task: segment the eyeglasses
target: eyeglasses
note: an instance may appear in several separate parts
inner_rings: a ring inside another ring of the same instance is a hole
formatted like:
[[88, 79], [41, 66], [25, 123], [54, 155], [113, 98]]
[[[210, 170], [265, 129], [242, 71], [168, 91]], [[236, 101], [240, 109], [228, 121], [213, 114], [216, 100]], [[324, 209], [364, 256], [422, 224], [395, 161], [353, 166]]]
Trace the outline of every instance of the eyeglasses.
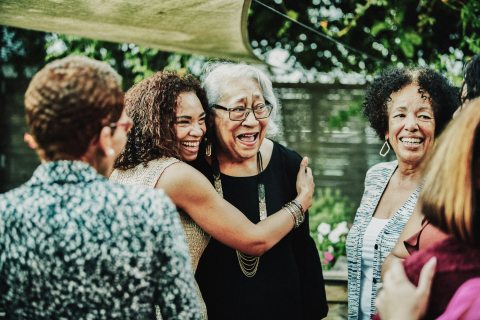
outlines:
[[125, 122], [114, 122], [109, 124], [108, 126], [114, 130], [119, 127], [122, 127], [125, 131], [127, 133], [131, 130], [133, 126], [133, 122], [131, 121], [127, 121]]
[[214, 104], [209, 107], [224, 110], [229, 112], [229, 119], [233, 121], [242, 121], [246, 119], [252, 110], [254, 115], [257, 120], [262, 119], [268, 118], [272, 111], [273, 107], [270, 103], [266, 102], [265, 104], [262, 103], [257, 105], [252, 108], [248, 108], [241, 106], [231, 108], [227, 108], [223, 106]]

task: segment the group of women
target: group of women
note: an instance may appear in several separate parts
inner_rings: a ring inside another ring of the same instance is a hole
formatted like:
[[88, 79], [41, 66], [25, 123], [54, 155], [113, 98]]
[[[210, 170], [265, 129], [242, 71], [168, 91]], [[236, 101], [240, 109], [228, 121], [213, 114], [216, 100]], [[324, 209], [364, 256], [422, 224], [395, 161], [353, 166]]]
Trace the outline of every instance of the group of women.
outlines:
[[[267, 138], [267, 131], [274, 132], [278, 104], [269, 79], [257, 69], [249, 65], [221, 63], [212, 67], [202, 86], [193, 76], [161, 71], [131, 88], [123, 98], [116, 73], [102, 63], [85, 58], [69, 57], [48, 65], [35, 76], [26, 94], [27, 120], [30, 132], [25, 138], [44, 162], [26, 184], [2, 196], [0, 223], [0, 308], [8, 317], [61, 318], [131, 318], [206, 319], [226, 319], [319, 319], [328, 314], [321, 265], [313, 240], [309, 235], [307, 209], [311, 206], [314, 187], [312, 173], [307, 159]], [[199, 289], [192, 276], [198, 265]], [[180, 219], [171, 205], [170, 199], [180, 213]], [[29, 289], [35, 276], [34, 290]], [[110, 177], [109, 183], [99, 174]]]
[[[322, 319], [328, 312], [321, 266], [315, 245], [309, 234], [307, 209], [311, 206], [314, 186], [308, 159], [266, 137], [276, 133], [278, 104], [269, 78], [257, 68], [245, 64], [219, 63], [210, 65], [201, 83], [190, 75], [161, 71], [133, 86], [123, 97], [117, 73], [103, 63], [84, 58], [70, 57], [49, 64], [32, 79], [25, 100], [29, 132], [26, 139], [43, 161], [28, 183], [0, 196], [0, 310], [9, 318], [76, 318], [83, 319], [136, 318], [194, 319]], [[478, 118], [469, 111], [479, 107], [476, 100], [448, 129], [430, 161], [428, 156], [459, 105], [456, 91], [444, 77], [428, 68], [396, 69], [385, 70], [368, 88], [364, 105], [365, 114], [384, 143], [381, 154], [394, 150], [397, 160], [376, 165], [367, 172], [364, 194], [347, 240], [349, 312], [350, 319], [370, 319], [376, 312], [375, 298], [382, 282], [382, 271], [395, 270], [399, 259], [405, 259], [406, 276], [417, 285], [421, 267], [433, 255], [438, 254], [437, 273], [442, 270], [441, 254], [433, 248], [472, 248], [454, 258], [469, 263], [453, 283], [446, 264], [432, 286], [444, 287], [441, 303], [424, 310], [431, 317], [440, 315], [458, 286], [480, 272], [477, 256], [478, 200]], [[472, 100], [479, 86], [466, 78], [462, 97]], [[390, 317], [385, 303], [378, 306], [386, 318]], [[450, 149], [457, 143], [465, 146], [456, 152]], [[408, 257], [417, 250], [422, 259]], [[438, 246], [435, 242], [445, 240], [449, 244]], [[438, 159], [450, 155], [445, 163]]]

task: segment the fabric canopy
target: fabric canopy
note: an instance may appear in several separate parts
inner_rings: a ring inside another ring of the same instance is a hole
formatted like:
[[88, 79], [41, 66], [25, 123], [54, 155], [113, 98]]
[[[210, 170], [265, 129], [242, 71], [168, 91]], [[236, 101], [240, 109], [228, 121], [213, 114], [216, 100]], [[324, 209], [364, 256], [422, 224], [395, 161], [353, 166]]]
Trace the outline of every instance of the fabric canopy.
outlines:
[[42, 31], [76, 35], [96, 39], [124, 43], [131, 43], [167, 51], [187, 53], [238, 60], [257, 61], [249, 45], [246, 25], [247, 14], [252, 0], [158, 0], [154, 1], [136, 0], [0, 0], [0, 24]]

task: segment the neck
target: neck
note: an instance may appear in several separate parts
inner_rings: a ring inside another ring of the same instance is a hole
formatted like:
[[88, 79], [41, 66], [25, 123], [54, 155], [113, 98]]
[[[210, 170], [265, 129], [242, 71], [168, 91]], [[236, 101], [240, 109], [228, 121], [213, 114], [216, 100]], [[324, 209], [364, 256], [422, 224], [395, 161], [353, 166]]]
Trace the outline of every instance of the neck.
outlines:
[[398, 163], [397, 176], [400, 182], [407, 183], [411, 183], [418, 184], [421, 178], [421, 174], [420, 165], [416, 164], [412, 164], [401, 162]]
[[235, 176], [252, 176], [258, 174], [257, 159], [257, 155], [249, 158], [236, 159], [229, 156], [221, 152], [218, 152], [217, 157], [220, 171], [225, 174]]

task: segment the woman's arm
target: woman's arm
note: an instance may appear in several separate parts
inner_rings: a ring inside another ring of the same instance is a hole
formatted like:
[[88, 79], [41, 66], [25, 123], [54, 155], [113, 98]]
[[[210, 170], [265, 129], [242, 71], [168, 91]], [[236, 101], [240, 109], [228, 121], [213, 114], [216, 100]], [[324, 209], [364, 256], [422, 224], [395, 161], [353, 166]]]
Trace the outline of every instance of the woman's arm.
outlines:
[[394, 260], [397, 260], [402, 263], [404, 259], [409, 256], [409, 254], [405, 246], [404, 241], [408, 239], [421, 230], [422, 225], [422, 221], [424, 217], [419, 208], [418, 202], [410, 218], [407, 222], [404, 229], [400, 235], [398, 240], [396, 244], [390, 253], [386, 258], [383, 263], [381, 272], [383, 278], [386, 272], [390, 269], [391, 265]]
[[[282, 209], [258, 223], [254, 224], [236, 208], [225, 200], [218, 194], [205, 176], [188, 164], [180, 162], [172, 165], [165, 170], [157, 183], [156, 188], [164, 189], [167, 194], [177, 206], [186, 212], [200, 227], [217, 240], [235, 249], [251, 255], [259, 256], [268, 250], [284, 237], [294, 227], [294, 221], [292, 216], [286, 209]], [[297, 195], [296, 200], [300, 202], [305, 212], [311, 206], [314, 187], [312, 172], [305, 157], [302, 162], [297, 177]]]

